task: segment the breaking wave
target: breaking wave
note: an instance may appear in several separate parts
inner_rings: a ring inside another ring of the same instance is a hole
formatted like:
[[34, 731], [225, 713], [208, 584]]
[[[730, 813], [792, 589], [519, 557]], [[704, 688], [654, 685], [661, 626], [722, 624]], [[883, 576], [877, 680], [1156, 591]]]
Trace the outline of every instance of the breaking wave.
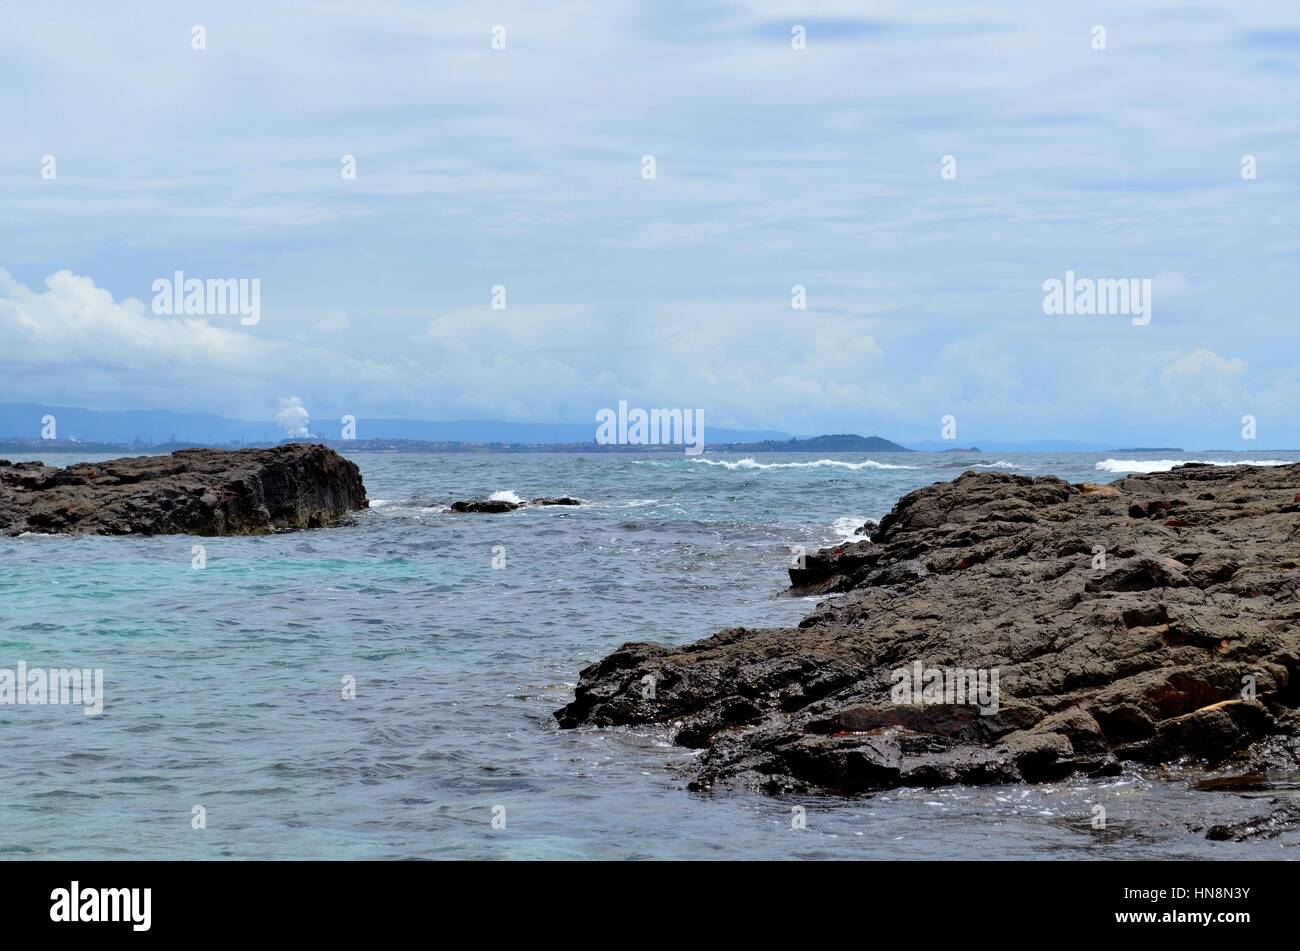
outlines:
[[749, 457], [736, 461], [717, 460], [701, 458], [693, 458], [688, 461], [714, 466], [721, 466], [731, 470], [805, 469], [810, 468], [836, 467], [852, 470], [875, 469], [900, 470], [921, 469], [928, 467], [884, 463], [868, 460], [856, 463], [830, 459], [823, 459], [807, 462], [769, 463], [761, 463]]
[[832, 528], [837, 537], [848, 540], [860, 539], [865, 541], [865, 536], [855, 534], [867, 521], [866, 517], [846, 516], [835, 519]]
[[995, 462], [983, 463], [960, 464], [966, 468], [992, 468], [1015, 469], [1026, 471], [1033, 471], [1036, 467], [1024, 465], [1020, 465], [1006, 460], [999, 460]]
[[1096, 463], [1096, 470], [1114, 473], [1148, 473], [1169, 471], [1176, 466], [1194, 462], [1220, 466], [1274, 466], [1290, 464], [1284, 460], [1253, 460], [1231, 461], [1184, 459], [1139, 460], [1131, 459], [1107, 459]]

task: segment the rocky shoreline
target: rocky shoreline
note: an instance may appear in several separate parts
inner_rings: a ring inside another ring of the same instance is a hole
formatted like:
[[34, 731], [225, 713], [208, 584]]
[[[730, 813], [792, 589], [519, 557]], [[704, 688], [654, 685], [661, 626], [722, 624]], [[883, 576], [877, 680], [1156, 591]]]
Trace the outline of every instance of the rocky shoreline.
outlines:
[[36, 462], [12, 463], [0, 459], [0, 534], [188, 534], [206, 536], [264, 534], [280, 530], [314, 528], [334, 524], [346, 514], [369, 506], [358, 465], [322, 445], [289, 444], [267, 449], [186, 449], [167, 455], [131, 457], [59, 468]]
[[681, 648], [632, 642], [582, 671], [573, 701], [555, 714], [562, 727], [663, 724], [681, 746], [701, 750], [691, 785], [698, 790], [739, 785], [767, 792], [863, 793], [895, 787], [1051, 781], [1074, 775], [1114, 775], [1126, 762], [1262, 772], [1297, 769], [1300, 753], [1300, 466], [1224, 467], [1190, 464], [1166, 472], [1131, 476], [1101, 487], [982, 471], [920, 489], [903, 497], [866, 539], [812, 554], [790, 571], [793, 592], [842, 594], [822, 602], [797, 628], [728, 630]]

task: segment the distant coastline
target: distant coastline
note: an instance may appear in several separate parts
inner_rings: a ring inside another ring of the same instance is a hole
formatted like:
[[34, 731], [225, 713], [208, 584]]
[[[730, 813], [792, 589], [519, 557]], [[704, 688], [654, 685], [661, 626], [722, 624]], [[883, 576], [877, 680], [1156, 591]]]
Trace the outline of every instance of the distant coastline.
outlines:
[[[526, 443], [447, 441], [384, 438], [344, 440], [309, 436], [275, 441], [230, 442], [217, 444], [182, 441], [171, 441], [156, 444], [20, 438], [0, 439], [0, 453], [115, 453], [160, 454], [190, 448], [268, 448], [289, 443], [321, 444], [341, 452], [436, 453], [651, 453], [682, 454], [682, 445], [659, 445], [599, 444], [595, 442], [543, 443]], [[858, 452], [914, 452], [909, 448], [877, 436], [865, 437], [849, 434], [841, 434], [801, 439], [709, 444], [706, 452], [808, 452], [831, 453]]]
[[[384, 438], [345, 440], [308, 436], [269, 440], [218, 442], [172, 441], [153, 443], [0, 437], [0, 455], [69, 454], [159, 455], [186, 449], [208, 448], [225, 449], [265, 448], [298, 443], [323, 445], [343, 453], [504, 454], [649, 454], [681, 456], [681, 445], [634, 445], [588, 442], [548, 443], [522, 443], [393, 439]], [[1171, 447], [1069, 450], [1030, 448], [1009, 448], [1003, 444], [985, 450], [975, 446], [938, 449], [908, 447], [877, 436], [865, 437], [849, 434], [838, 434], [799, 439], [707, 444], [704, 452], [741, 454], [774, 453], [870, 454], [913, 453], [958, 454], [1086, 452], [1090, 453], [1285, 452], [1300, 451], [1281, 447], [1242, 449], [1211, 448], [1192, 450]]]

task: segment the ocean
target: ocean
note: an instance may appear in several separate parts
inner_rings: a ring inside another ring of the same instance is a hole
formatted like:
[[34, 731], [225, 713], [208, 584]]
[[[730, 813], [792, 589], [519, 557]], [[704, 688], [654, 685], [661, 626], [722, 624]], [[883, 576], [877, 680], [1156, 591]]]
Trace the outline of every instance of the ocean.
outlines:
[[[911, 490], [973, 468], [1101, 482], [1186, 461], [1300, 462], [1300, 452], [1041, 454], [722, 455], [562, 454], [356, 454], [373, 507], [335, 528], [249, 538], [0, 537], [0, 668], [100, 668], [104, 678], [103, 713], [88, 717], [78, 705], [0, 705], [0, 742], [8, 779], [0, 788], [0, 857], [54, 859], [343, 859], [1280, 858], [1278, 840], [1241, 844], [1207, 842], [1203, 825], [1253, 815], [1264, 804], [1232, 793], [1198, 791], [1178, 769], [1040, 785], [903, 789], [852, 800], [688, 792], [686, 770], [696, 753], [671, 746], [662, 728], [560, 731], [551, 713], [569, 700], [579, 670], [627, 641], [690, 642], [729, 626], [792, 626], [816, 603], [782, 595], [793, 550], [834, 544]], [[508, 499], [574, 494], [588, 504], [485, 515], [447, 515], [450, 501], [498, 494]], [[56, 465], [111, 457], [29, 456]], [[1094, 804], [1107, 807], [1107, 829], [1089, 826]], [[791, 828], [796, 805], [805, 809], [806, 829]]]

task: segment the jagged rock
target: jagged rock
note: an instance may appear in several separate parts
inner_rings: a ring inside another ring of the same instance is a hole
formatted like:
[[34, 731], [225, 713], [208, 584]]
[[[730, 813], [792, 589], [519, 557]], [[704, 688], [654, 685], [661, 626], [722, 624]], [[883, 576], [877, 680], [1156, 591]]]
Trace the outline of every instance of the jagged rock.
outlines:
[[820, 594], [846, 590], [855, 586], [855, 577], [863, 570], [873, 567], [881, 554], [870, 541], [844, 542], [834, 547], [800, 555], [789, 568], [791, 586], [790, 593], [798, 595]]
[[879, 521], [874, 519], [867, 519], [862, 526], [856, 528], [853, 535], [859, 535], [871, 540], [874, 534], [879, 529]]
[[[676, 730], [676, 742], [702, 750], [692, 786], [745, 785], [768, 791], [862, 792], [899, 785], [1054, 780], [1071, 774], [1110, 775], [1126, 760], [1157, 764], [1242, 762], [1273, 770], [1300, 765], [1300, 514], [1295, 511], [1300, 467], [1180, 467], [1170, 472], [1135, 475], [1101, 488], [1000, 473], [971, 473], [903, 496], [867, 541], [850, 542], [810, 555], [789, 571], [795, 590], [846, 592], [817, 606], [795, 629], [730, 629], [682, 648], [632, 643], [582, 671], [573, 701], [556, 714], [562, 727], [663, 723]], [[997, 703], [978, 706], [962, 695], [962, 672], [997, 674]], [[918, 660], [925, 673], [907, 693]]]
[[267, 449], [228, 450], [191, 448], [166, 455], [133, 457], [59, 468], [35, 462], [13, 464], [0, 459], [0, 533], [15, 535], [23, 533], [245, 535], [332, 525], [347, 513], [369, 506], [358, 466], [325, 446], [290, 444]]

